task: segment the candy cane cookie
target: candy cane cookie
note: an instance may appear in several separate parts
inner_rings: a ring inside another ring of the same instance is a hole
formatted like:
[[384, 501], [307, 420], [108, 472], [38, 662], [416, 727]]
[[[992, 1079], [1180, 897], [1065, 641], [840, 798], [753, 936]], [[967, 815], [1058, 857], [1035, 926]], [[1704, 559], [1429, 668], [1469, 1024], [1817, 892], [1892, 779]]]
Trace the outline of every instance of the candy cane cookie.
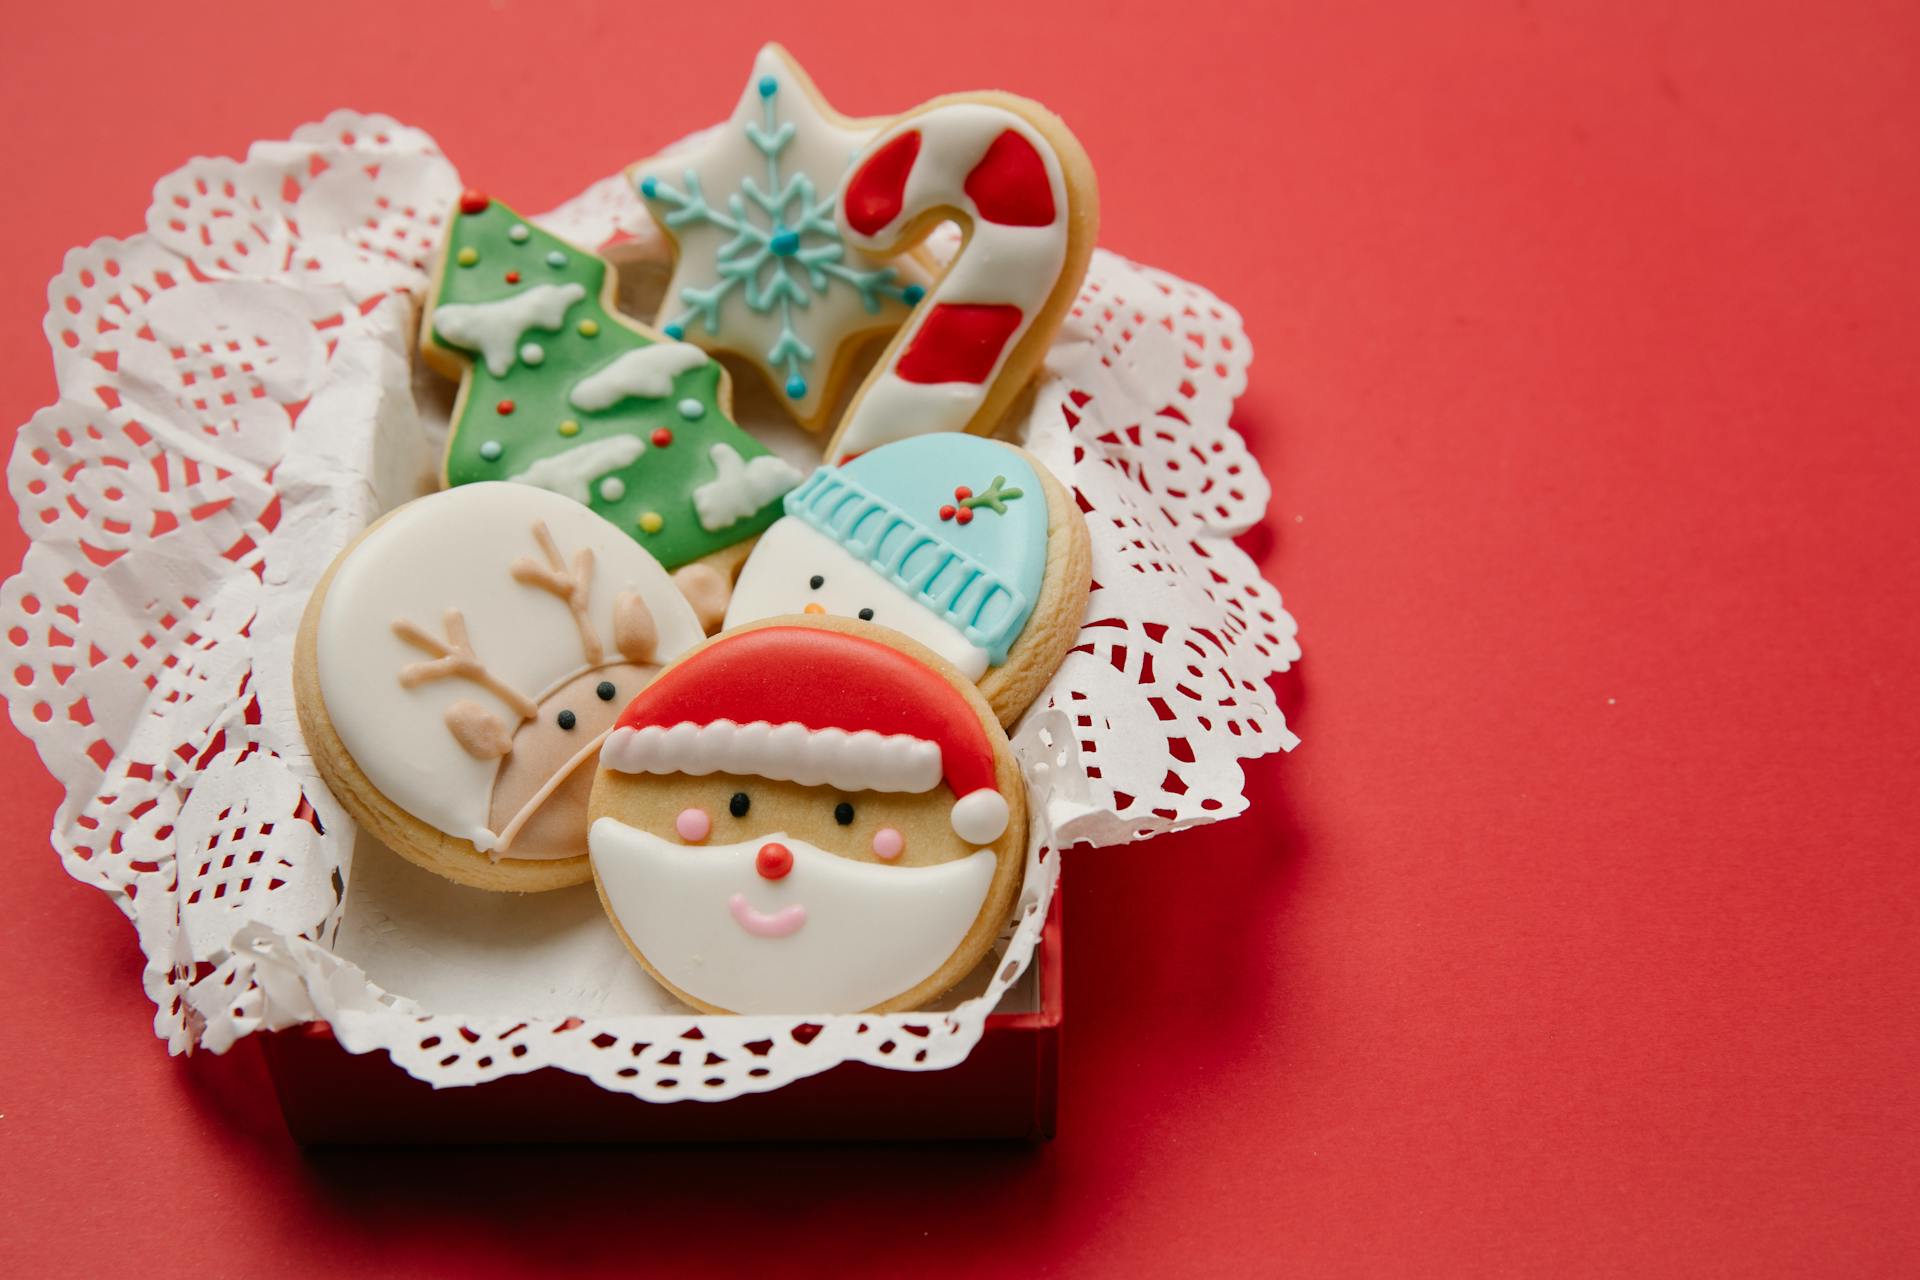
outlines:
[[1038, 367], [1084, 276], [1097, 233], [1098, 199], [1094, 175], [1082, 148], [1063, 122], [1036, 103], [1000, 92], [940, 97], [899, 119], [873, 139], [849, 172], [840, 193], [838, 216], [845, 242], [869, 254], [896, 254], [914, 247], [941, 222], [958, 220], [966, 231], [961, 248], [857, 392], [825, 453], [829, 462], [842, 462], [888, 442], [935, 432], [989, 433]]

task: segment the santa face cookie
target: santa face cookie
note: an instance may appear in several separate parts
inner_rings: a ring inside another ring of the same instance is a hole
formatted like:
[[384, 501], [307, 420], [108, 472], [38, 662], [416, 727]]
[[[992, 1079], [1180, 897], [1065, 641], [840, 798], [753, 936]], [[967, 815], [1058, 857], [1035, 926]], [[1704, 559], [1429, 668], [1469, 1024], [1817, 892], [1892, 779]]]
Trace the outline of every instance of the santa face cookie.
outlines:
[[727, 570], [751, 538], [779, 516], [778, 498], [801, 479], [795, 470], [732, 422], [725, 371], [697, 347], [650, 332], [619, 315], [613, 303], [614, 275], [607, 261], [532, 226], [498, 201], [468, 191], [453, 215], [422, 331], [423, 353], [434, 366], [462, 381], [444, 461], [444, 478], [450, 487], [498, 479], [543, 488], [584, 504], [622, 530], [669, 569], [705, 559]]
[[728, 628], [777, 615], [805, 613], [857, 618], [894, 629], [931, 649], [976, 683], [1003, 724], [1011, 724], [1046, 684], [1078, 634], [1090, 585], [1089, 540], [1083, 517], [1070, 494], [1027, 454], [1011, 445], [970, 435], [936, 434], [890, 443], [842, 465], [822, 467], [785, 498], [786, 515], [763, 534], [742, 569], [725, 616]]
[[603, 903], [636, 957], [673, 993], [697, 1007], [718, 1012], [836, 1013], [914, 1008], [947, 990], [978, 963], [1009, 915], [1023, 875], [1026, 816], [1022, 783], [1005, 736], [973, 687], [927, 650], [859, 622], [787, 619], [718, 636], [664, 672], [624, 710], [604, 747], [592, 795], [591, 860]]
[[568, 497], [521, 485], [476, 483], [417, 499], [381, 519], [336, 559], [309, 602], [296, 647], [296, 692], [302, 728], [322, 777], [355, 820], [400, 854], [450, 879], [483, 888], [524, 892], [560, 887], [588, 879], [586, 805], [599, 746], [617, 714], [660, 668], [703, 638], [700, 623], [663, 568], [617, 529]]
[[925, 292], [918, 264], [848, 248], [836, 219], [837, 191], [852, 160], [883, 122], [843, 118], [824, 103], [798, 65], [776, 44], [760, 50], [746, 88], [730, 120], [689, 145], [635, 166], [630, 177], [677, 250], [676, 263], [658, 321], [663, 333], [713, 351], [734, 352], [759, 368], [800, 422], [816, 429], [834, 405], [850, 359], [870, 335], [895, 329]]
[[899, 254], [912, 248], [942, 222], [958, 221], [967, 232], [960, 249], [857, 391], [825, 453], [829, 461], [844, 461], [891, 441], [934, 432], [991, 432], [1035, 371], [1078, 292], [1098, 234], [1097, 186], [1085, 154], [1065, 124], [1038, 104], [1005, 93], [945, 96], [909, 113], [876, 136], [855, 162], [840, 192], [839, 219], [848, 246], [871, 254]]

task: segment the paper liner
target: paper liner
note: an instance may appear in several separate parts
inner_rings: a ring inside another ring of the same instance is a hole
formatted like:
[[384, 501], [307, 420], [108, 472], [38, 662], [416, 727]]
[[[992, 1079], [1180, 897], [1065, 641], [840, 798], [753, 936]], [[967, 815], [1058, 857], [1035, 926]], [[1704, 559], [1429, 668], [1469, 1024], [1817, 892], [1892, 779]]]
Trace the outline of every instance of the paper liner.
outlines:
[[[32, 546], [0, 594], [11, 668], [9, 712], [65, 789], [51, 838], [71, 875], [106, 892], [135, 923], [158, 1033], [172, 1051], [223, 1050], [251, 1032], [325, 1018], [349, 1051], [380, 1050], [432, 1085], [461, 1085], [552, 1065], [644, 1099], [719, 1099], [772, 1088], [849, 1060], [910, 1070], [957, 1063], [1031, 960], [1064, 845], [1112, 845], [1230, 817], [1246, 808], [1240, 761], [1295, 744], [1265, 682], [1299, 656], [1293, 619], [1232, 538], [1261, 519], [1269, 487], [1227, 419], [1252, 355], [1236, 312], [1202, 288], [1100, 251], [1019, 429], [1012, 433], [1077, 493], [1092, 532], [1094, 588], [1080, 642], [1013, 736], [1034, 795], [1029, 879], [993, 967], [946, 1011], [883, 1016], [715, 1017], [680, 1011], [629, 964], [595, 914], [560, 895], [514, 918], [545, 922], [508, 996], [479, 1000], [489, 952], [435, 926], [458, 915], [434, 896], [461, 893], [373, 848], [356, 884], [355, 829], [315, 773], [297, 726], [289, 675], [296, 620], [325, 565], [371, 518], [429, 485], [452, 388], [415, 369], [412, 340], [432, 254], [461, 182], [427, 134], [383, 117], [340, 112], [234, 160], [197, 158], [157, 184], [145, 233], [73, 249], [50, 287], [46, 325], [60, 396], [19, 431], [7, 478]], [[641, 202], [615, 175], [539, 221], [629, 263], [665, 252]], [[344, 949], [395, 983], [385, 990]]]

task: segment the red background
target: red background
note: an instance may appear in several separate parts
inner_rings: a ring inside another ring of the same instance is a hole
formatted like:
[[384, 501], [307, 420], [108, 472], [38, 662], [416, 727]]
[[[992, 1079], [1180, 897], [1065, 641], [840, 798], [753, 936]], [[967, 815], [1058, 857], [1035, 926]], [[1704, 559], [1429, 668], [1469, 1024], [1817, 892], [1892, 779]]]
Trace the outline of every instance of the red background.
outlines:
[[1304, 748], [1249, 768], [1250, 816], [1134, 849], [1067, 855], [1069, 1025], [1060, 1138], [1047, 1147], [300, 1154], [285, 1137], [253, 1054], [171, 1060], [151, 1036], [132, 933], [106, 900], [66, 879], [40, 837], [58, 797], [22, 738], [0, 732], [9, 883], [0, 900], [0, 1262], [14, 1274], [130, 1269], [152, 1274], [721, 1269], [773, 1261], [828, 1273], [897, 1265], [975, 1273], [1018, 1260], [1038, 1273], [1892, 1274], [1920, 1267], [1916, 919], [1920, 743], [1916, 398], [1920, 393], [1920, 11], [1909, 4], [1473, 4], [1021, 3], [1004, 22], [925, 7], [882, 35], [865, 10], [797, 18], [799, 4], [499, 4], [414, 13], [392, 3], [344, 4], [337, 26], [286, 34], [253, 5], [53, 4], [14, 6], [0, 63], [10, 201], [0, 249], [0, 421], [23, 421], [53, 393], [39, 293], [67, 245], [139, 229], [150, 183], [193, 153], [230, 154], [346, 104], [429, 128], [466, 175], [534, 209], [728, 109], [760, 37], [787, 41], [843, 109], [879, 112], [949, 88], [996, 85], [1044, 97], [1077, 127], [1102, 174], [1106, 245], [1212, 286], [1242, 309], [1259, 356], [1238, 419], [1276, 485], [1270, 524], [1247, 539], [1304, 623], [1308, 660], [1280, 688]]

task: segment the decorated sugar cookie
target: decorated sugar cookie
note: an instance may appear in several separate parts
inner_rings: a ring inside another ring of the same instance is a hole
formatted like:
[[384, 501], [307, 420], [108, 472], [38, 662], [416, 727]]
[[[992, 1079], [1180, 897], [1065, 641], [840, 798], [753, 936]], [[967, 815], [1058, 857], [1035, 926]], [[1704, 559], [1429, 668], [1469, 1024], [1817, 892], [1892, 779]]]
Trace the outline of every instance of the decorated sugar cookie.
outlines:
[[450, 879], [487, 889], [531, 892], [587, 880], [586, 805], [599, 744], [618, 713], [663, 665], [702, 639], [701, 625], [663, 568], [614, 526], [571, 498], [531, 486], [480, 482], [407, 503], [375, 524], [334, 561], [307, 606], [296, 648], [296, 693], [303, 732], [326, 784], [357, 822], [400, 854]]
[[903, 253], [944, 221], [959, 221], [967, 231], [962, 247], [862, 384], [825, 453], [829, 460], [844, 460], [891, 441], [933, 432], [990, 432], [1039, 365], [1085, 274], [1097, 232], [1097, 187], [1086, 156], [1065, 124], [1038, 104], [1006, 94], [986, 93], [942, 97], [908, 114], [876, 136], [855, 163], [841, 190], [839, 216], [845, 241], [853, 249], [876, 254]]
[[826, 105], [799, 66], [776, 44], [761, 49], [745, 91], [729, 121], [687, 146], [634, 166], [631, 177], [678, 252], [658, 323], [664, 333], [716, 352], [735, 352], [758, 367], [801, 423], [817, 428], [834, 403], [849, 360], [869, 336], [897, 328], [924, 292], [921, 270], [912, 262], [848, 248], [835, 217], [837, 193], [851, 160], [883, 122], [844, 118]]
[[797, 472], [731, 421], [726, 373], [699, 348], [652, 333], [621, 316], [612, 305], [613, 275], [606, 261], [534, 227], [498, 201], [468, 191], [453, 215], [422, 336], [423, 353], [442, 371], [462, 379], [443, 468], [449, 486], [499, 479], [542, 488], [581, 503], [609, 520], [670, 569], [704, 559], [726, 560], [779, 515], [779, 497], [800, 480]]
[[660, 331], [712, 351], [736, 351], [764, 374], [797, 419], [815, 429], [833, 406], [850, 359], [869, 336], [894, 330], [924, 293], [924, 274], [915, 262], [847, 248], [833, 214], [835, 195], [853, 157], [882, 121], [854, 121], [832, 110], [779, 44], [768, 44], [753, 62], [753, 76], [728, 122], [688, 147], [635, 165], [633, 183], [678, 250], [659, 319]]
[[820, 613], [866, 620], [906, 633], [975, 680], [1002, 723], [1011, 724], [1050, 678], [1078, 634], [1090, 583], [1089, 540], [1084, 520], [1071, 495], [1022, 449], [973, 435], [937, 434], [898, 441], [862, 454], [844, 465], [822, 467], [784, 498], [785, 515], [761, 537], [742, 569], [725, 616], [728, 627], [782, 614]]
[[595, 879], [608, 913], [642, 964], [677, 996], [705, 1010], [750, 1013], [838, 1013], [913, 1008], [945, 992], [983, 957], [1011, 911], [1023, 875], [1026, 815], [1021, 778], [1001, 727], [971, 684], [931, 652], [884, 630], [842, 620], [785, 619], [717, 636], [666, 670], [623, 711], [603, 748], [592, 796], [591, 856]]

